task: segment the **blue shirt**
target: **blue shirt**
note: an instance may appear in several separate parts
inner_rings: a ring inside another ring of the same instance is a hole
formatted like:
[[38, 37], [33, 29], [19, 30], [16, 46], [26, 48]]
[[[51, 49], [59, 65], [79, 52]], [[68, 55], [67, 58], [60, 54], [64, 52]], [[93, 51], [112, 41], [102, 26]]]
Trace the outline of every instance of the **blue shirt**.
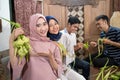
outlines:
[[[107, 44], [104, 44], [104, 49], [103, 54], [107, 56], [113, 58], [120, 66], [120, 48], [118, 48], [118, 47]], [[102, 38], [106, 37], [105, 38], [111, 39], [109, 40], [120, 43], [120, 29], [115, 27], [110, 26], [108, 32], [107, 33], [103, 32], [101, 32], [100, 37]]]

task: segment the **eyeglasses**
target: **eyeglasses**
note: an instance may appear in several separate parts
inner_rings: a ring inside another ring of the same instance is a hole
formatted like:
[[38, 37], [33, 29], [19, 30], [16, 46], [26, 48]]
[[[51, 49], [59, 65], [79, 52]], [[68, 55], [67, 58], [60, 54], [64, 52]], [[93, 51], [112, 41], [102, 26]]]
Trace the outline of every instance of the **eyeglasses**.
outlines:
[[43, 22], [43, 23], [36, 24], [37, 27], [39, 27], [48, 25], [47, 22]]

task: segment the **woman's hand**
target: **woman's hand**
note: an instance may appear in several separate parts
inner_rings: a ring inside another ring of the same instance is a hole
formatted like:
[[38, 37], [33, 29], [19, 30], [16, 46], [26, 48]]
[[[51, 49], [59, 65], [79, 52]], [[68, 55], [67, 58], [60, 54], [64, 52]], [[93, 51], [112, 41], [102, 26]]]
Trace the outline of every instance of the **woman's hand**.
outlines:
[[16, 28], [18, 29], [14, 29], [12, 34], [14, 37], [14, 41], [19, 35], [24, 34], [24, 32], [22, 28]]
[[50, 49], [48, 53], [43, 53], [45, 52], [41, 53], [43, 52], [37, 54], [40, 56], [43, 56], [48, 58], [52, 68], [57, 71], [58, 69], [58, 64], [53, 56], [53, 55], [51, 51]]
[[50, 49], [48, 53], [46, 52], [47, 53], [43, 52], [36, 54], [31, 54], [34, 56], [41, 56], [51, 58], [52, 57], [52, 53]]

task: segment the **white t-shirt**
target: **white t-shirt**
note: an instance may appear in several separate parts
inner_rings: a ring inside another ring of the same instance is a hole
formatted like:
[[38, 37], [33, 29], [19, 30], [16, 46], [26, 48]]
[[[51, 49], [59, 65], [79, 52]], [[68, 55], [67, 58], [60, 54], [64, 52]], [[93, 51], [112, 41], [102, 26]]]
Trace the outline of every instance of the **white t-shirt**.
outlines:
[[66, 49], [68, 53], [68, 55], [66, 55], [66, 63], [65, 61], [66, 65], [67, 65], [72, 62], [73, 62], [75, 58], [75, 54], [74, 47], [76, 44], [76, 34], [74, 33], [69, 34], [66, 29], [66, 28], [63, 30], [59, 32], [62, 32], [62, 35], [59, 41], [58, 42], [62, 43]]

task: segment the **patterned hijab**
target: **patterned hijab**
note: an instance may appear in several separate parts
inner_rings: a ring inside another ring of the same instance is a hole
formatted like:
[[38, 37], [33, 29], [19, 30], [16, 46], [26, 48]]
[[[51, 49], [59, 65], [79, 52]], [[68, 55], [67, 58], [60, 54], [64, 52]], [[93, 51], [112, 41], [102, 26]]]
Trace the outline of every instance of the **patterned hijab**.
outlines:
[[[61, 37], [62, 33], [60, 32], [57, 33], [59, 34], [53, 34], [48, 31], [47, 36], [51, 39], [49, 40], [58, 41]], [[52, 16], [46, 16], [46, 19], [49, 25], [50, 20], [52, 19], [56, 21], [58, 23], [57, 19], [56, 19]]]

